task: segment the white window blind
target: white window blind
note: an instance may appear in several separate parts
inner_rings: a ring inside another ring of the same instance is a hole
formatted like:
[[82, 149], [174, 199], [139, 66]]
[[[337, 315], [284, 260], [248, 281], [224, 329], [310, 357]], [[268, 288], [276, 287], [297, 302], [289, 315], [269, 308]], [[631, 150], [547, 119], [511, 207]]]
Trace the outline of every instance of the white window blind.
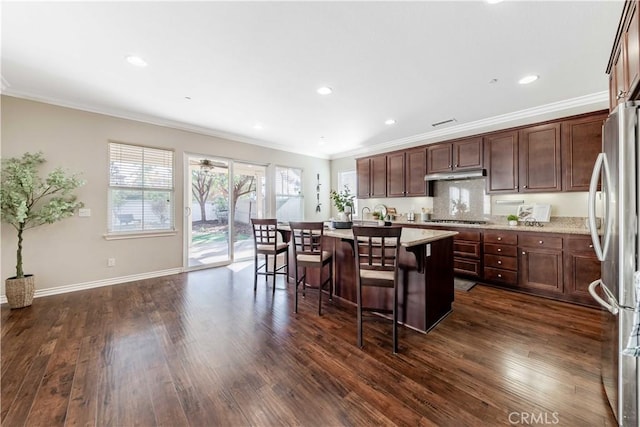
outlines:
[[108, 233], [156, 231], [166, 231], [174, 229], [174, 195], [173, 178], [174, 153], [170, 150], [153, 148], [112, 142], [109, 146], [109, 153], [110, 165]]
[[304, 219], [302, 186], [302, 169], [294, 168], [280, 167], [276, 166], [275, 175], [276, 217], [280, 221], [301, 221]]

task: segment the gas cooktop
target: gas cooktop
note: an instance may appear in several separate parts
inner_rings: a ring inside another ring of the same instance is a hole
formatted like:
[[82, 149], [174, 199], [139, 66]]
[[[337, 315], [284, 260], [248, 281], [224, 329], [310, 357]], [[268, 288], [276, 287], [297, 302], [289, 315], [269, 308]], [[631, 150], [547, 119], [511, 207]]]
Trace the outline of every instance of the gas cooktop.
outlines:
[[438, 223], [467, 224], [474, 224], [479, 225], [488, 223], [486, 222], [488, 221], [478, 220], [468, 220], [448, 219], [433, 219], [429, 221], [426, 222]]

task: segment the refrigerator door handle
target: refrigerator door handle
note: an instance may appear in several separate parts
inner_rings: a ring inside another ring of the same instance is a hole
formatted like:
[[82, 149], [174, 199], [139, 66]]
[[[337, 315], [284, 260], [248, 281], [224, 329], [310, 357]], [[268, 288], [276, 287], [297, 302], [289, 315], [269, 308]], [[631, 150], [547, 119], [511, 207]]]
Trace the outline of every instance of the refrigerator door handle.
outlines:
[[[600, 278], [599, 280], [594, 281], [589, 285], [588, 290], [591, 295], [596, 301], [610, 312], [615, 315], [617, 315], [619, 311], [619, 305], [615, 297], [603, 283]], [[604, 301], [596, 292], [595, 288], [600, 285], [603, 292], [608, 300], [608, 302]]]
[[606, 225], [604, 229], [603, 243], [601, 244], [597, 231], [596, 216], [596, 195], [599, 175], [603, 170], [604, 182], [604, 188], [609, 189], [611, 182], [609, 167], [605, 153], [600, 153], [597, 158], [594, 167], [590, 183], [588, 198], [588, 216], [589, 226], [595, 252], [599, 261], [604, 261], [608, 249], [611, 233], [612, 222], [613, 218], [609, 213], [607, 207], [606, 218]]
[[[606, 286], [600, 279], [594, 281], [589, 284], [589, 292], [595, 301], [596, 300], [602, 306], [607, 309], [610, 313], [615, 315], [619, 312], [621, 307], [616, 298]], [[596, 291], [596, 287], [600, 286], [600, 288], [609, 302], [607, 302], [601, 298]]]

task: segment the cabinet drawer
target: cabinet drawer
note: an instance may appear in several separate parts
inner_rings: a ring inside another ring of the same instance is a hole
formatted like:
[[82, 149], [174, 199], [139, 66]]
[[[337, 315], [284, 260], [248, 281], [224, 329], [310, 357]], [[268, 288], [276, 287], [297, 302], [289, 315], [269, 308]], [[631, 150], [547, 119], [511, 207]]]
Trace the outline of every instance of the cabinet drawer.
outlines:
[[578, 237], [574, 238], [565, 238], [565, 249], [571, 252], [583, 252], [581, 251], [590, 252], [594, 252], [593, 247], [593, 241], [589, 238], [585, 238]]
[[507, 270], [485, 267], [484, 270], [484, 279], [488, 281], [510, 285], [516, 286], [517, 280], [517, 272]]
[[480, 258], [480, 249], [481, 245], [480, 242], [474, 242], [462, 241], [454, 240], [454, 247], [453, 249], [454, 255], [458, 256], [476, 258]]
[[548, 248], [553, 249], [562, 249], [562, 237], [558, 237], [543, 235], [520, 235], [519, 246], [526, 247]]
[[454, 241], [461, 240], [467, 241], [480, 242], [481, 238], [481, 232], [477, 231], [472, 231], [456, 229], [456, 230], [459, 234], [454, 237]]
[[511, 246], [499, 244], [489, 244], [485, 243], [484, 248], [486, 254], [493, 254], [498, 255], [511, 256], [515, 257], [517, 254], [517, 246]]
[[518, 237], [517, 234], [504, 232], [484, 232], [484, 243], [496, 243], [510, 245], [517, 245], [518, 241]]
[[480, 260], [473, 260], [471, 259], [454, 257], [454, 273], [467, 275], [468, 276], [480, 277], [481, 268], [480, 264]]
[[485, 267], [491, 267], [501, 269], [506, 269], [508, 270], [517, 271], [517, 258], [513, 257], [496, 255], [488, 255], [487, 253], [484, 257], [484, 263]]

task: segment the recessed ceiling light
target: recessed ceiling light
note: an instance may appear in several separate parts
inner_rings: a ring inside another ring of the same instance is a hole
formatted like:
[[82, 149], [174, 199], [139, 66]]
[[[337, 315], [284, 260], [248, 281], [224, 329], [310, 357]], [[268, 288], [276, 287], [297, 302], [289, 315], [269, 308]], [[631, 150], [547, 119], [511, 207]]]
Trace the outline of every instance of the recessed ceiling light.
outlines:
[[396, 120], [392, 119], [387, 119], [385, 122], [386, 125], [392, 125], [396, 123]]
[[321, 136], [319, 139], [318, 144], [320, 145], [324, 145], [326, 142], [324, 136]]
[[325, 86], [317, 89], [317, 93], [323, 95], [327, 95], [331, 94], [333, 90], [329, 87]]
[[189, 100], [193, 99], [189, 96], [185, 96], [184, 99]]
[[141, 57], [133, 55], [127, 55], [126, 58], [127, 62], [131, 64], [132, 65], [139, 67], [145, 67], [148, 65], [146, 61], [141, 58]]
[[257, 123], [253, 126], [254, 128], [254, 129], [258, 130], [262, 130], [263, 128], [262, 124], [261, 123]]
[[500, 3], [505, 0], [487, 0], [485, 1], [489, 4], [495, 4]]
[[537, 75], [527, 75], [519, 80], [518, 83], [521, 84], [528, 84], [533, 82], [535, 81], [540, 77]]
[[495, 84], [499, 81], [498, 80], [497, 78], [493, 78], [487, 83], [491, 84]]

